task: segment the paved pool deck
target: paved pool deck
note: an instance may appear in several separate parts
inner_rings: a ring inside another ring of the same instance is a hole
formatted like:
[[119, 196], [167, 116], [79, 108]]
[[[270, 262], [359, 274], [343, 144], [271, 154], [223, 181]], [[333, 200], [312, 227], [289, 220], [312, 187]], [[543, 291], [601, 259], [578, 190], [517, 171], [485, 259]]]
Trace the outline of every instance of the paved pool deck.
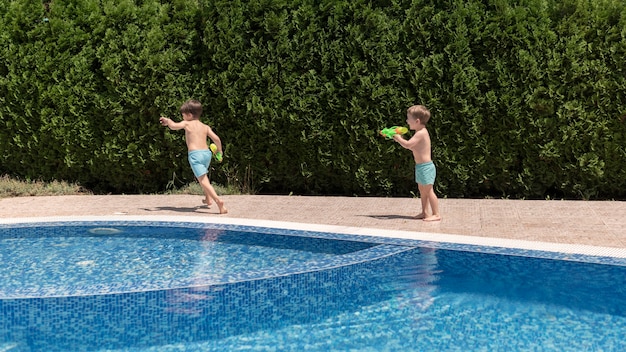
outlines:
[[98, 216], [136, 216], [147, 215], [166, 218], [187, 216], [228, 219], [247, 219], [251, 222], [265, 220], [292, 223], [302, 223], [416, 232], [484, 237], [491, 238], [609, 247], [626, 249], [626, 201], [533, 200], [481, 199], [440, 199], [440, 209], [443, 219], [438, 222], [426, 222], [412, 218], [420, 208], [419, 199], [405, 198], [262, 195], [234, 195], [222, 196], [230, 213], [220, 216], [215, 204], [209, 209], [201, 203], [203, 197], [195, 195], [77, 195], [72, 196], [21, 197], [0, 199], [0, 218], [69, 217]]

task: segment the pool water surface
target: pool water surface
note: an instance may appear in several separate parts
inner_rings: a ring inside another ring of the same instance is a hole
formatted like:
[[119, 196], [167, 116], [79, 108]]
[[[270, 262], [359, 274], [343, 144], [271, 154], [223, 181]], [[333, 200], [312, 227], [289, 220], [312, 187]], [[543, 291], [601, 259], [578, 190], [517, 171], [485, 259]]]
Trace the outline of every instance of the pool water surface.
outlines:
[[597, 350], [614, 351], [626, 349], [626, 266], [621, 259], [577, 257], [577, 261], [553, 259], [549, 253], [523, 251], [523, 257], [507, 249], [451, 245], [366, 236], [203, 223], [141, 222], [61, 222], [0, 225], [0, 351], [226, 351], [243, 350], [276, 351], [294, 350], [309, 351], [347, 350], [370, 351], [494, 351], [566, 351]]
[[[1, 284], [0, 297], [34, 297], [98, 293], [99, 287], [106, 286], [105, 293], [174, 288], [202, 284], [214, 284], [237, 280], [238, 275], [244, 275], [241, 279], [249, 279], [252, 273], [272, 275], [304, 262], [311, 264], [331, 261], [334, 257], [360, 251], [377, 245], [372, 243], [279, 235], [206, 228], [142, 226], [98, 227], [76, 226], [62, 228], [50, 226], [38, 228], [26, 227], [12, 229], [12, 233], [1, 237], [0, 256], [4, 264], [0, 269]], [[49, 231], [58, 235], [40, 235]]]

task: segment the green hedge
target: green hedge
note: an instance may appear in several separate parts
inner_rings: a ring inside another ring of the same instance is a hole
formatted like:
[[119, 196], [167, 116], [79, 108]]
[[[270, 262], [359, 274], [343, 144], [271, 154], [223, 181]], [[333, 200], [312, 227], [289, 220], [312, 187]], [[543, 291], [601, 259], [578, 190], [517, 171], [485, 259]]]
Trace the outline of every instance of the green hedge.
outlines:
[[513, 5], [503, 0], [428, 1], [184, 0], [169, 1], [143, 0], [81, 0], [49, 2], [49, 11], [38, 2], [0, 0], [0, 172], [31, 179], [60, 179], [80, 183], [99, 192], [154, 192], [174, 183], [194, 180], [187, 164], [183, 133], [167, 131], [156, 123], [160, 114], [178, 118], [178, 106], [189, 97], [201, 100], [205, 107], [204, 120], [212, 125], [224, 142], [226, 160], [212, 169], [211, 180], [267, 193], [366, 195], [408, 195], [414, 189], [411, 153], [376, 135], [380, 128], [404, 123], [406, 107], [416, 103], [428, 105], [434, 115], [429, 126], [433, 141], [433, 156], [438, 168], [437, 193], [451, 197], [520, 197], [623, 198], [626, 194], [626, 29], [626, 5], [620, 0], [525, 0]]
[[168, 5], [149, 0], [140, 6], [131, 1], [76, 0], [63, 2], [55, 0], [49, 13], [39, 4], [17, 1], [11, 2], [3, 22], [3, 58], [0, 69], [5, 77], [0, 85], [2, 96], [2, 171], [28, 178], [59, 179], [76, 181], [100, 191], [134, 192], [153, 191], [163, 187], [169, 175], [182, 169], [180, 136], [166, 134], [158, 124], [159, 114], [174, 111], [181, 100], [196, 93], [194, 72], [198, 62], [193, 62], [198, 44], [196, 22], [188, 20], [197, 16], [199, 10], [185, 3]]

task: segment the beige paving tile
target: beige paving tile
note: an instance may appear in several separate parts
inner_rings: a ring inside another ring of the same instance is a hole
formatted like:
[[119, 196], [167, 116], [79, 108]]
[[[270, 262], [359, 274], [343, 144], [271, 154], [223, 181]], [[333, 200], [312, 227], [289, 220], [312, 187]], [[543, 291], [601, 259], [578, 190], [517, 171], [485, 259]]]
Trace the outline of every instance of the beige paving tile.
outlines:
[[314, 197], [258, 195], [223, 196], [229, 211], [228, 215], [218, 215], [216, 205], [209, 209], [201, 205], [202, 196], [193, 195], [100, 195], [94, 196], [26, 197], [0, 199], [0, 218], [57, 216], [113, 215], [117, 214], [140, 215], [195, 216], [240, 218], [321, 224], [396, 230], [531, 240], [548, 242], [590, 244], [626, 248], [626, 202], [610, 201], [553, 201], [486, 199], [439, 199], [443, 221], [430, 223], [413, 219], [421, 207], [419, 199], [411, 198], [351, 197]]
[[619, 225], [610, 224], [605, 227], [617, 238], [622, 238], [626, 239], [626, 227]]
[[602, 246], [615, 246], [615, 244], [619, 244], [621, 241], [611, 229], [603, 226], [599, 227], [595, 226], [580, 226], [576, 228], [566, 228], [564, 227], [560, 228], [554, 233], [555, 241], [565, 243], [573, 243]]

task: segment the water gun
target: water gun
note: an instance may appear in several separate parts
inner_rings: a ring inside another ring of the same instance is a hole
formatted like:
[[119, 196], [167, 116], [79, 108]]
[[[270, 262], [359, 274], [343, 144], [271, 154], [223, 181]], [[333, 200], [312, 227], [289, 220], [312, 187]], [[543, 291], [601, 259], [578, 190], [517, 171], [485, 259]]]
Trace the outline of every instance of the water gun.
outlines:
[[223, 154], [221, 152], [217, 152], [217, 147], [215, 144], [211, 143], [209, 147], [212, 152], [213, 153], [215, 158], [218, 162], [222, 162], [223, 158]]
[[405, 127], [393, 126], [389, 128], [386, 128], [380, 131], [380, 135], [385, 137], [388, 139], [392, 139], [394, 135], [398, 134], [402, 135], [406, 134], [409, 130]]

